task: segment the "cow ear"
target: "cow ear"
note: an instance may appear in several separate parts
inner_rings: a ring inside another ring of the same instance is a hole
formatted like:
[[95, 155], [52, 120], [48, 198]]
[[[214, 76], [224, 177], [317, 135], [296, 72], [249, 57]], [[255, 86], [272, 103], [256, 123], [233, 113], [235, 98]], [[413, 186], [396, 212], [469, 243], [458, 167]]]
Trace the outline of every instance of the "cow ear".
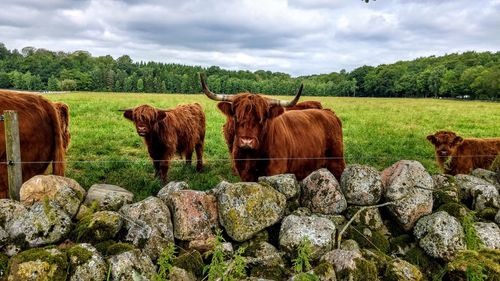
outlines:
[[166, 111], [158, 110], [157, 119], [158, 121], [163, 120], [166, 116], [167, 115]]
[[269, 109], [267, 113], [268, 114], [268, 118], [273, 118], [277, 117], [282, 114], [284, 113], [284, 108], [282, 106], [278, 105], [272, 105]]
[[436, 137], [433, 135], [428, 135], [427, 138], [428, 142], [429, 141], [433, 144], [435, 144], [436, 140]]
[[453, 145], [459, 145], [463, 142], [463, 138], [459, 136], [456, 136], [453, 141]]
[[217, 106], [222, 113], [229, 117], [230, 117], [234, 115], [232, 107], [232, 103], [228, 102], [219, 102], [217, 105]]
[[125, 118], [130, 120], [133, 121], [133, 117], [132, 110], [128, 109], [129, 110], [125, 110], [123, 114], [123, 115]]

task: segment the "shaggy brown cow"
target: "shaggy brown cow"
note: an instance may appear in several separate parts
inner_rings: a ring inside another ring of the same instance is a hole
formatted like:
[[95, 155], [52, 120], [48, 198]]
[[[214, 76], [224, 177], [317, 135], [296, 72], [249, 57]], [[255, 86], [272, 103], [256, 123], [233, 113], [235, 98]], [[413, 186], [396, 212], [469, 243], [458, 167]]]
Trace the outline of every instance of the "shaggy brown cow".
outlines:
[[71, 135], [69, 129], [69, 122], [70, 118], [69, 113], [69, 108], [67, 104], [60, 102], [53, 102], [54, 107], [55, 107], [59, 114], [61, 129], [63, 140], [63, 146], [65, 150], [66, 151], [67, 151], [70, 143], [71, 137]]
[[[233, 118], [227, 117], [225, 124], [223, 126], [223, 132], [226, 144], [227, 144], [230, 155], [232, 155], [233, 144], [234, 140], [235, 130]], [[289, 111], [290, 110], [317, 109], [322, 109], [321, 103], [317, 101], [304, 101], [288, 107], [285, 107], [285, 110]], [[231, 166], [233, 174], [237, 175], [237, 171], [233, 159], [231, 159]]]
[[427, 138], [435, 147], [435, 153], [437, 162], [443, 171], [444, 173], [452, 175], [461, 174], [467, 174], [477, 168], [483, 168], [488, 169], [496, 157], [500, 152], [500, 138], [466, 138], [464, 139], [451, 131], [439, 131], [432, 135], [428, 135]]
[[294, 173], [298, 179], [302, 179], [315, 170], [321, 168], [328, 168], [339, 180], [345, 165], [343, 154], [343, 147], [341, 121], [332, 111], [324, 109], [320, 110], [312, 109], [285, 111], [284, 107], [292, 106], [298, 102], [302, 89], [302, 85], [293, 101], [287, 102], [266, 98], [248, 93], [242, 93], [235, 95], [221, 95], [212, 93], [208, 88], [202, 75], [200, 75], [203, 92], [211, 99], [221, 101], [217, 106], [228, 118], [233, 120], [235, 132], [232, 154], [240, 178], [245, 181], [256, 181], [259, 176], [286, 173]]
[[[39, 95], [4, 90], [0, 90], [0, 115], [5, 110], [13, 110], [17, 111], [19, 124], [19, 130], [21, 151], [22, 173], [23, 182], [38, 174], [44, 174], [51, 161], [53, 174], [63, 176], [65, 168], [64, 164], [65, 150], [63, 137], [63, 133], [61, 129], [60, 114], [53, 103]], [[8, 187], [6, 160], [4, 122], [0, 122], [0, 198], [6, 198]]]
[[180, 105], [172, 109], [166, 110], [160, 109], [147, 105], [143, 105], [130, 109], [124, 110], [124, 117], [134, 122], [139, 136], [143, 137], [148, 149], [149, 154], [152, 159], [156, 174], [165, 184], [167, 181], [167, 175], [169, 167], [169, 162], [175, 153], [186, 157], [186, 164], [190, 165], [192, 157], [193, 151], [196, 151], [197, 161], [196, 170], [200, 171], [203, 166], [202, 159], [203, 155], [205, 131], [206, 126], [205, 121], [205, 115], [200, 104], [194, 103], [195, 104]]

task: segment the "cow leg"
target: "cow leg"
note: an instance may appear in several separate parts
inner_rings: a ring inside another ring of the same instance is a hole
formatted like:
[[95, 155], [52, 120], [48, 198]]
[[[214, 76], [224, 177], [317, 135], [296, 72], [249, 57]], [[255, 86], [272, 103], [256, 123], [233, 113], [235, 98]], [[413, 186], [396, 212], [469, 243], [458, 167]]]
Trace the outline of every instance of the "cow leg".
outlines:
[[201, 171], [203, 167], [203, 143], [199, 143], [198, 145], [197, 143], [195, 147], [197, 160], [196, 169], [197, 171]]
[[187, 166], [191, 166], [192, 161], [192, 157], [193, 151], [191, 150], [187, 150], [186, 152], [186, 156], [185, 163]]
[[159, 176], [163, 184], [166, 184], [168, 180], [169, 161], [170, 160], [163, 160], [160, 162], [159, 169]]
[[334, 159], [331, 159], [327, 160], [327, 169], [334, 175], [336, 179], [340, 182], [342, 172], [344, 171], [345, 167], [345, 162], [343, 156], [343, 148], [342, 146], [338, 147], [339, 146], [332, 148], [332, 152], [331, 155], [327, 154], [327, 157], [331, 157]]

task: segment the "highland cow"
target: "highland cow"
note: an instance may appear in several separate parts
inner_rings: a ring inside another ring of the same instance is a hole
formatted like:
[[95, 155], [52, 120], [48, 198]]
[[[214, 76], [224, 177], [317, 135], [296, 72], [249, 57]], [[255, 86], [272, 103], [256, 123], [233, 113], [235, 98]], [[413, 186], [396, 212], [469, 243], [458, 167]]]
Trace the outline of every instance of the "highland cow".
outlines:
[[203, 155], [205, 131], [206, 126], [205, 121], [205, 115], [200, 104], [194, 103], [195, 104], [180, 105], [172, 109], [165, 110], [152, 107], [148, 105], [143, 105], [130, 109], [124, 110], [124, 117], [134, 122], [138, 135], [143, 137], [154, 166], [157, 176], [161, 179], [163, 183], [167, 182], [167, 175], [171, 158], [176, 154], [184, 156], [187, 165], [191, 165], [193, 151], [196, 151], [197, 163], [196, 167], [197, 171], [201, 171], [203, 167]]
[[[11, 110], [16, 111], [18, 116], [22, 174], [22, 181], [24, 182], [36, 175], [43, 174], [47, 169], [50, 163], [52, 163], [52, 172], [56, 175], [64, 176], [65, 166], [65, 151], [67, 144], [64, 139], [64, 134], [69, 134], [67, 123], [69, 119], [65, 121], [61, 121], [61, 114], [58, 108], [65, 107], [60, 103], [57, 105], [49, 101], [40, 95], [4, 90], [0, 90], [0, 115], [5, 110]], [[6, 159], [5, 131], [4, 122], [0, 122], [0, 198], [7, 198], [8, 185]]]
[[[208, 88], [202, 75], [200, 75], [203, 92], [211, 99], [219, 101], [218, 107], [234, 125], [233, 147], [231, 151], [236, 170], [241, 179], [245, 181], [256, 181], [259, 176], [287, 173], [294, 173], [298, 179], [302, 179], [315, 170], [322, 168], [328, 168], [335, 176], [339, 180], [345, 165], [343, 154], [342, 127], [340, 120], [332, 110], [323, 109], [285, 110], [286, 107], [295, 106], [301, 94], [303, 86], [301, 86], [294, 99], [289, 102], [267, 98], [249, 93], [242, 93], [235, 95], [224, 95], [212, 93]], [[228, 134], [224, 131], [226, 139]]]
[[428, 135], [427, 138], [435, 147], [435, 155], [438, 164], [444, 173], [452, 175], [461, 174], [467, 174], [477, 168], [481, 168], [488, 169], [491, 165], [496, 157], [500, 152], [500, 138], [463, 138], [450, 131], [439, 131], [432, 135]]

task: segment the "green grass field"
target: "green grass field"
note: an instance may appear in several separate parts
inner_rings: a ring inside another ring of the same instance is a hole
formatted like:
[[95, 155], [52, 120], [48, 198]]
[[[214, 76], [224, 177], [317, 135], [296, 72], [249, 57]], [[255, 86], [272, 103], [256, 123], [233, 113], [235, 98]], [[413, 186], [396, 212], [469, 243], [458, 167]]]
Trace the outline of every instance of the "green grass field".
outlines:
[[[212, 188], [221, 180], [238, 181], [238, 177], [231, 175], [229, 155], [222, 134], [222, 128], [225, 118], [216, 107], [216, 102], [201, 95], [150, 94], [95, 93], [46, 94], [50, 100], [66, 102], [70, 107], [71, 114], [70, 127], [72, 138], [67, 157], [67, 176], [74, 179], [86, 188], [95, 183], [106, 183], [121, 186], [134, 192], [138, 200], [154, 194], [163, 186], [154, 176], [154, 170], [143, 141], [136, 133], [133, 123], [123, 118], [118, 109], [128, 108], [143, 104], [148, 104], [162, 108], [169, 108], [179, 104], [194, 102], [200, 103], [205, 109], [207, 120], [204, 161], [205, 167], [203, 173], [197, 173], [193, 167], [186, 167], [183, 162], [173, 161], [169, 173], [169, 180], [187, 181], [193, 189], [204, 190]], [[425, 140], [427, 135], [442, 129], [454, 130], [464, 137], [487, 137], [500, 136], [500, 103], [426, 99], [376, 99], [370, 98], [302, 97], [301, 100], [317, 100], [322, 102], [324, 107], [333, 109], [342, 120], [346, 163], [352, 164], [356, 163], [370, 165], [381, 171], [400, 159], [418, 160], [433, 174], [439, 172], [434, 159], [433, 146]]]

